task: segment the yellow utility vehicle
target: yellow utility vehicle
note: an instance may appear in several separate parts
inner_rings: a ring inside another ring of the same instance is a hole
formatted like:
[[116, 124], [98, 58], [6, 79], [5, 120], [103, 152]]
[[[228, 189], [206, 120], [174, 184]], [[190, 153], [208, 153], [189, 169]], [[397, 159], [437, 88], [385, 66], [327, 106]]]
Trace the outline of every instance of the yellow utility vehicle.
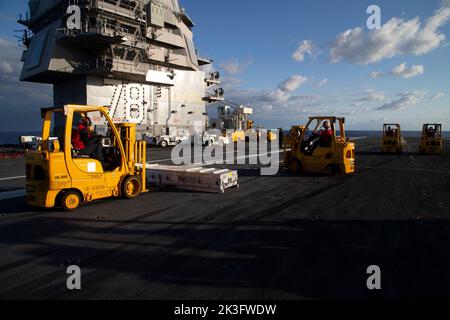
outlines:
[[[136, 141], [136, 128], [134, 123], [114, 124], [108, 114], [108, 108], [103, 107], [72, 105], [67, 105], [63, 107], [42, 109], [43, 125], [42, 140], [37, 150], [26, 152], [26, 179], [27, 203], [32, 206], [50, 208], [59, 206], [68, 211], [77, 209], [81, 204], [104, 198], [121, 196], [129, 199], [134, 198], [146, 191], [146, 145], [144, 141]], [[103, 153], [100, 161], [91, 155], [83, 155], [83, 150], [76, 150], [73, 144], [77, 128], [82, 119], [92, 119], [96, 124], [94, 132], [88, 128], [99, 147], [98, 151]]]
[[[355, 172], [355, 145], [345, 136], [345, 118], [340, 118], [331, 116], [325, 117], [310, 117], [306, 126], [296, 126], [292, 127], [289, 138], [287, 137], [285, 145], [285, 157], [284, 162], [291, 173], [305, 172], [316, 173], [323, 173], [331, 175], [339, 173], [346, 174]], [[329, 125], [329, 129], [322, 128], [327, 122]]]
[[277, 140], [278, 139], [278, 135], [275, 132], [269, 131], [267, 133], [267, 141], [269, 142], [273, 142]]
[[382, 153], [396, 153], [398, 154], [403, 152], [401, 129], [400, 124], [384, 124], [383, 129], [382, 145], [381, 147]]
[[[245, 142], [246, 140], [246, 135], [245, 131], [241, 130], [234, 130], [230, 135], [230, 140], [232, 143]], [[225, 135], [226, 137], [226, 132]]]
[[301, 135], [305, 128], [305, 127], [300, 125], [296, 125], [291, 127], [289, 134], [283, 138], [283, 145], [285, 149], [285, 151], [292, 148], [292, 147], [297, 145], [299, 143]]
[[443, 146], [442, 129], [442, 124], [424, 124], [423, 127], [421, 140], [421, 144], [419, 148], [419, 154], [442, 155]]

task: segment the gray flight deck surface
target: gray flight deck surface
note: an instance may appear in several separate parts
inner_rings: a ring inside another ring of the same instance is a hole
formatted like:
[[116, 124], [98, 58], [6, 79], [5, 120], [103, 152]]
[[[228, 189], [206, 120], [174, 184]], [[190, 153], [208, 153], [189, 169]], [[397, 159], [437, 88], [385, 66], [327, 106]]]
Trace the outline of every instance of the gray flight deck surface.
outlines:
[[[275, 177], [260, 177], [257, 165], [228, 166], [239, 169], [241, 189], [230, 189], [224, 194], [210, 194], [184, 191], [168, 188], [155, 190], [134, 200], [106, 200], [87, 205], [73, 213], [50, 210], [29, 211], [19, 189], [24, 189], [25, 179], [3, 179], [24, 175], [23, 160], [0, 160], [0, 298], [63, 299], [271, 299], [394, 297], [450, 297], [450, 163], [448, 155], [449, 141], [445, 140], [445, 154], [441, 156], [422, 156], [417, 154], [419, 138], [406, 138], [405, 154], [399, 155], [381, 155], [379, 138], [364, 138], [355, 141], [357, 149], [357, 171], [354, 175], [329, 177], [314, 175], [291, 176], [284, 168]], [[82, 268], [82, 291], [66, 290], [66, 267], [73, 264]], [[380, 265], [382, 273], [382, 291], [368, 292], [366, 268], [371, 265]], [[170, 158], [170, 150], [149, 149], [149, 160], [153, 162]]]

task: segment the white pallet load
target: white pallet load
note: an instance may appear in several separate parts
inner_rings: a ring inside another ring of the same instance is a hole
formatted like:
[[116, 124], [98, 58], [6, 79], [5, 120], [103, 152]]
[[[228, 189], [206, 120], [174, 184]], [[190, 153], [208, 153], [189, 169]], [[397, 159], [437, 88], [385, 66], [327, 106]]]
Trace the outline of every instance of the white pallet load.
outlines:
[[235, 170], [223, 169], [207, 168], [189, 165], [187, 166], [176, 166], [152, 164], [147, 164], [147, 180], [151, 185], [162, 186], [173, 186], [180, 189], [212, 193], [224, 193], [226, 189], [234, 187], [239, 187], [238, 180], [238, 172]]

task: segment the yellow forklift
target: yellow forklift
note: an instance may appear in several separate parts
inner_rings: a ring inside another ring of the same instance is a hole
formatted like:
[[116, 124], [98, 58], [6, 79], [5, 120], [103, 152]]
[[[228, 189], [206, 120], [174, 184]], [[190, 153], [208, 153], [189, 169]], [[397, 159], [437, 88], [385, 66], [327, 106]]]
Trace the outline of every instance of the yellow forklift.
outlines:
[[442, 124], [424, 124], [423, 127], [421, 140], [421, 144], [419, 148], [419, 154], [436, 155], [442, 155], [443, 146], [442, 129]]
[[381, 147], [382, 153], [395, 153], [399, 154], [403, 152], [401, 129], [400, 124], [383, 124], [383, 130], [382, 145]]
[[[291, 173], [295, 174], [300, 172], [321, 173], [331, 175], [340, 173], [345, 174], [353, 173], [355, 170], [355, 145], [345, 136], [345, 118], [340, 118], [331, 116], [325, 117], [310, 117], [306, 126], [295, 126], [291, 128], [290, 136], [286, 138], [285, 149], [285, 157], [284, 162]], [[322, 127], [327, 121], [333, 134], [327, 143], [323, 143], [320, 138]]]
[[[111, 197], [122, 197], [132, 199], [147, 191], [146, 186], [146, 143], [142, 141], [136, 141], [136, 124], [114, 124], [108, 114], [108, 108], [104, 107], [73, 105], [67, 105], [59, 108], [46, 108], [41, 110], [43, 121], [42, 140], [37, 150], [26, 152], [26, 179], [27, 203], [31, 206], [48, 208], [61, 207], [67, 211], [75, 210], [83, 203]], [[101, 161], [92, 156], [74, 148], [73, 140], [79, 120], [90, 118], [96, 123], [95, 130], [89, 129], [99, 145], [102, 153]]]

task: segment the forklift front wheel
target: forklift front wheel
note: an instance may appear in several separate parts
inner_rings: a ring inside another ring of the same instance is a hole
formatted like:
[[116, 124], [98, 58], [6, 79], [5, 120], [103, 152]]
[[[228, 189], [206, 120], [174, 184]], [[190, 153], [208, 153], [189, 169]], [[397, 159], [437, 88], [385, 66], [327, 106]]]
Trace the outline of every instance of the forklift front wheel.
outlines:
[[136, 176], [128, 176], [124, 181], [122, 187], [122, 193], [124, 197], [128, 199], [132, 199], [138, 196], [141, 192], [142, 188], [142, 184], [140, 179]]
[[294, 174], [298, 174], [300, 172], [301, 166], [300, 162], [297, 158], [293, 158], [289, 160], [288, 168], [291, 173]]
[[76, 210], [80, 205], [82, 200], [78, 192], [74, 191], [69, 191], [64, 194], [64, 195], [61, 200], [61, 206], [64, 210], [69, 212], [70, 211]]

